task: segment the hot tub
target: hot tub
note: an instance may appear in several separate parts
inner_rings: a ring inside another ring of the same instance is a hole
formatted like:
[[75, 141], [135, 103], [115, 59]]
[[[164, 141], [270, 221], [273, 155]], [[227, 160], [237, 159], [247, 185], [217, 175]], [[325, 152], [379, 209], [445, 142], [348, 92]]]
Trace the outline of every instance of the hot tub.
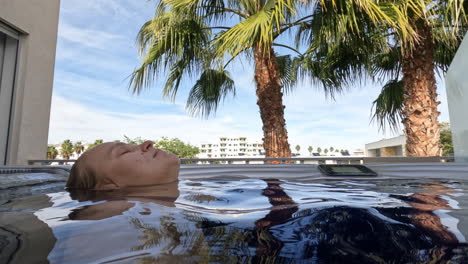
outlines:
[[[378, 177], [328, 177], [321, 173], [315, 165], [185, 165], [181, 168], [180, 181], [176, 183], [114, 192], [68, 192], [63, 190], [64, 176], [54, 175], [56, 186], [47, 190], [15, 193], [18, 186], [8, 188], [8, 195], [17, 198], [0, 200], [0, 263], [155, 263], [445, 263], [468, 263], [468, 247], [466, 240], [468, 233], [468, 165], [452, 163], [391, 164], [367, 165], [378, 173]], [[52, 183], [35, 183], [36, 187]], [[4, 187], [0, 194], [6, 196]]]

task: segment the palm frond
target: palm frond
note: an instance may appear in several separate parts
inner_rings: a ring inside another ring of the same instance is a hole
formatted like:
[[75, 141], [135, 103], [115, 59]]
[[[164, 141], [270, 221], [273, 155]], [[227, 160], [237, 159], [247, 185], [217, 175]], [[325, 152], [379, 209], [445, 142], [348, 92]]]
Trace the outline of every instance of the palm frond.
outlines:
[[[445, 73], [448, 69], [455, 55], [460, 44], [463, 39], [463, 34], [459, 34], [457, 38], [449, 42], [448, 42], [443, 39], [434, 38], [434, 44], [435, 48], [434, 61], [440, 74], [441, 72]], [[459, 33], [466, 33], [465, 29], [464, 32]]]
[[404, 97], [404, 93], [403, 84], [401, 80], [391, 80], [385, 84], [376, 100], [374, 100], [372, 110], [373, 114], [371, 120], [375, 122], [379, 125], [379, 129], [386, 131], [387, 126], [394, 131], [398, 131], [398, 130], [402, 116], [403, 103]]
[[[286, 16], [294, 11], [296, 1], [292, 0], [267, 0], [261, 9], [256, 12], [238, 24], [232, 27], [218, 36], [213, 43], [219, 44], [217, 51], [217, 56], [223, 56], [226, 52], [234, 57], [243, 51], [251, 48], [255, 45], [265, 48], [270, 47], [273, 42], [275, 29], [280, 28], [281, 24], [287, 19]], [[243, 1], [248, 9], [253, 9], [249, 4], [255, 1]]]
[[276, 56], [276, 58], [278, 65], [281, 81], [281, 85], [283, 90], [286, 94], [290, 93], [295, 86], [297, 82], [297, 78], [298, 64], [294, 63], [294, 59], [293, 57], [292, 59], [290, 55], [286, 55], [282, 56]]
[[297, 59], [299, 76], [302, 79], [310, 79], [314, 85], [321, 85], [326, 94], [334, 98], [334, 94], [343, 92], [346, 88], [355, 83], [360, 83], [368, 77], [368, 72], [366, 68], [370, 63], [372, 54], [374, 50], [378, 49], [379, 45], [372, 43], [366, 43], [358, 36], [352, 40], [350, 39], [346, 42], [336, 43], [329, 45], [325, 42], [319, 43], [315, 43], [305, 55]]
[[425, 20], [431, 27], [433, 29], [432, 33], [437, 41], [444, 41], [446, 45], [456, 45], [460, 36], [460, 32], [466, 32], [466, 27], [468, 23], [468, 17], [466, 12], [468, 11], [468, 5], [466, 0], [451, 0], [449, 1], [435, 1], [427, 9]]
[[219, 105], [229, 93], [235, 96], [235, 89], [234, 82], [230, 77], [228, 72], [224, 70], [207, 69], [202, 74], [191, 90], [187, 101], [186, 108], [189, 113], [196, 116], [201, 116], [206, 118], [215, 113]]
[[[394, 33], [399, 35], [402, 42], [412, 47], [417, 39], [417, 35], [413, 27], [406, 12], [409, 10], [420, 10], [415, 7], [417, 1], [385, 1], [363, 0], [358, 1], [340, 0], [329, 1], [323, 0], [319, 0], [317, 5], [314, 9], [314, 15], [321, 17], [317, 19], [314, 17], [313, 21], [318, 27], [312, 32], [319, 33], [316, 38], [321, 42], [336, 43], [344, 40], [357, 34], [367, 33], [368, 26], [384, 29], [391, 29]], [[296, 41], [310, 39], [309, 35], [296, 37]], [[301, 29], [298, 34], [307, 33]], [[370, 36], [364, 34], [365, 38]]]
[[396, 45], [390, 46], [380, 51], [376, 52], [375, 56], [372, 55], [370, 64], [369, 69], [370, 74], [374, 81], [378, 81], [381, 79], [398, 79], [401, 73], [401, 57], [400, 48]]
[[130, 88], [135, 93], [140, 93], [142, 89], [150, 86], [158, 73], [170, 70], [170, 78], [166, 84], [164, 91], [164, 96], [170, 96], [173, 100], [177, 90], [181, 79], [184, 74], [197, 74], [203, 67], [206, 61], [207, 51], [209, 51], [210, 31], [206, 30], [206, 26], [198, 16], [183, 16], [183, 14], [172, 12], [165, 12], [159, 16], [156, 17], [144, 24], [139, 33], [137, 38], [143, 59], [141, 66], [134, 71], [130, 79]]
[[229, 13], [225, 7], [225, 2], [222, 0], [164, 0], [165, 3], [170, 6], [172, 10], [181, 13], [189, 13], [194, 14], [202, 18], [206, 19], [206, 22], [216, 21], [226, 18], [227, 14]]

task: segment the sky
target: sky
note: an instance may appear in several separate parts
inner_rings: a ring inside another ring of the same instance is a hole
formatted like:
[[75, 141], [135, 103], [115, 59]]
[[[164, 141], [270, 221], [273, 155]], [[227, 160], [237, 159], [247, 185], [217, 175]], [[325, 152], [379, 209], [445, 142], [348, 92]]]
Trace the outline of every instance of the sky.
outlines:
[[[141, 0], [65, 0], [61, 4], [49, 136], [48, 143], [53, 144], [69, 139], [73, 141], [93, 142], [96, 138], [110, 141], [127, 137], [158, 140], [162, 137], [177, 138], [194, 145], [217, 140], [220, 136], [235, 137], [247, 137], [252, 140], [260, 141], [262, 137], [262, 125], [256, 99], [252, 65], [248, 62], [232, 64], [229, 69], [236, 86], [236, 96], [227, 97], [214, 116], [207, 119], [191, 116], [185, 109], [188, 92], [193, 83], [187, 82], [183, 83], [175, 100], [171, 101], [162, 97], [162, 84], [165, 76], [159, 76], [152, 87], [137, 95], [132, 94], [128, 89], [130, 75], [140, 62], [137, 46], [135, 41], [137, 33], [143, 23], [152, 18], [155, 8], [155, 1]], [[378, 95], [382, 85], [367, 82], [359, 86], [348, 87], [347, 91], [333, 100], [326, 97], [321, 88], [309, 82], [299, 83], [294, 91], [284, 97], [286, 123], [291, 147], [301, 145], [301, 153], [306, 153], [307, 146], [326, 148], [331, 147], [350, 150], [363, 149], [364, 144], [397, 135], [393, 133], [383, 133], [370, 119], [372, 102]], [[448, 112], [444, 82], [438, 80], [440, 121], [448, 122]]]

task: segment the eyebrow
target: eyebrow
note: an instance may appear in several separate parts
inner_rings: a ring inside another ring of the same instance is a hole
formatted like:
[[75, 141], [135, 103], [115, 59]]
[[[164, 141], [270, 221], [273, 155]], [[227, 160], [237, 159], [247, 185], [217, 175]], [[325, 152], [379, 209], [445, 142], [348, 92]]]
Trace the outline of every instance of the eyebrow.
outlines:
[[112, 147], [109, 149], [109, 155], [112, 159], [113, 158], [116, 156], [115, 151], [117, 149], [122, 146], [127, 145], [124, 143], [118, 143], [116, 144]]

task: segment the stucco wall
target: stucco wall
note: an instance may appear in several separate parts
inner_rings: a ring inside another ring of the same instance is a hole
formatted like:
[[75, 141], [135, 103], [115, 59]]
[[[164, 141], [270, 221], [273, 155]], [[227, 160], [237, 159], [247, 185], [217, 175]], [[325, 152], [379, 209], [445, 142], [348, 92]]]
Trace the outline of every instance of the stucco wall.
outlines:
[[[365, 150], [366, 156], [370, 157], [374, 157], [377, 155], [375, 150], [380, 149], [380, 156], [406, 156], [405, 148], [406, 142], [406, 138], [403, 134], [402, 136], [393, 137], [393, 138], [384, 139], [374, 142], [369, 143], [365, 145]], [[383, 149], [391, 147], [394, 149]]]
[[455, 155], [456, 162], [468, 162], [468, 34], [467, 34], [458, 50], [446, 76], [446, 88], [448, 103], [450, 118], [450, 124], [452, 131]]
[[9, 147], [7, 151], [7, 164], [13, 165], [18, 164], [26, 164], [27, 160], [45, 158], [46, 154], [54, 70], [60, 0], [0, 0], [0, 21], [10, 26], [21, 33], [19, 45], [19, 53], [15, 86], [15, 95], [13, 103], [13, 116], [11, 134], [9, 141]]

